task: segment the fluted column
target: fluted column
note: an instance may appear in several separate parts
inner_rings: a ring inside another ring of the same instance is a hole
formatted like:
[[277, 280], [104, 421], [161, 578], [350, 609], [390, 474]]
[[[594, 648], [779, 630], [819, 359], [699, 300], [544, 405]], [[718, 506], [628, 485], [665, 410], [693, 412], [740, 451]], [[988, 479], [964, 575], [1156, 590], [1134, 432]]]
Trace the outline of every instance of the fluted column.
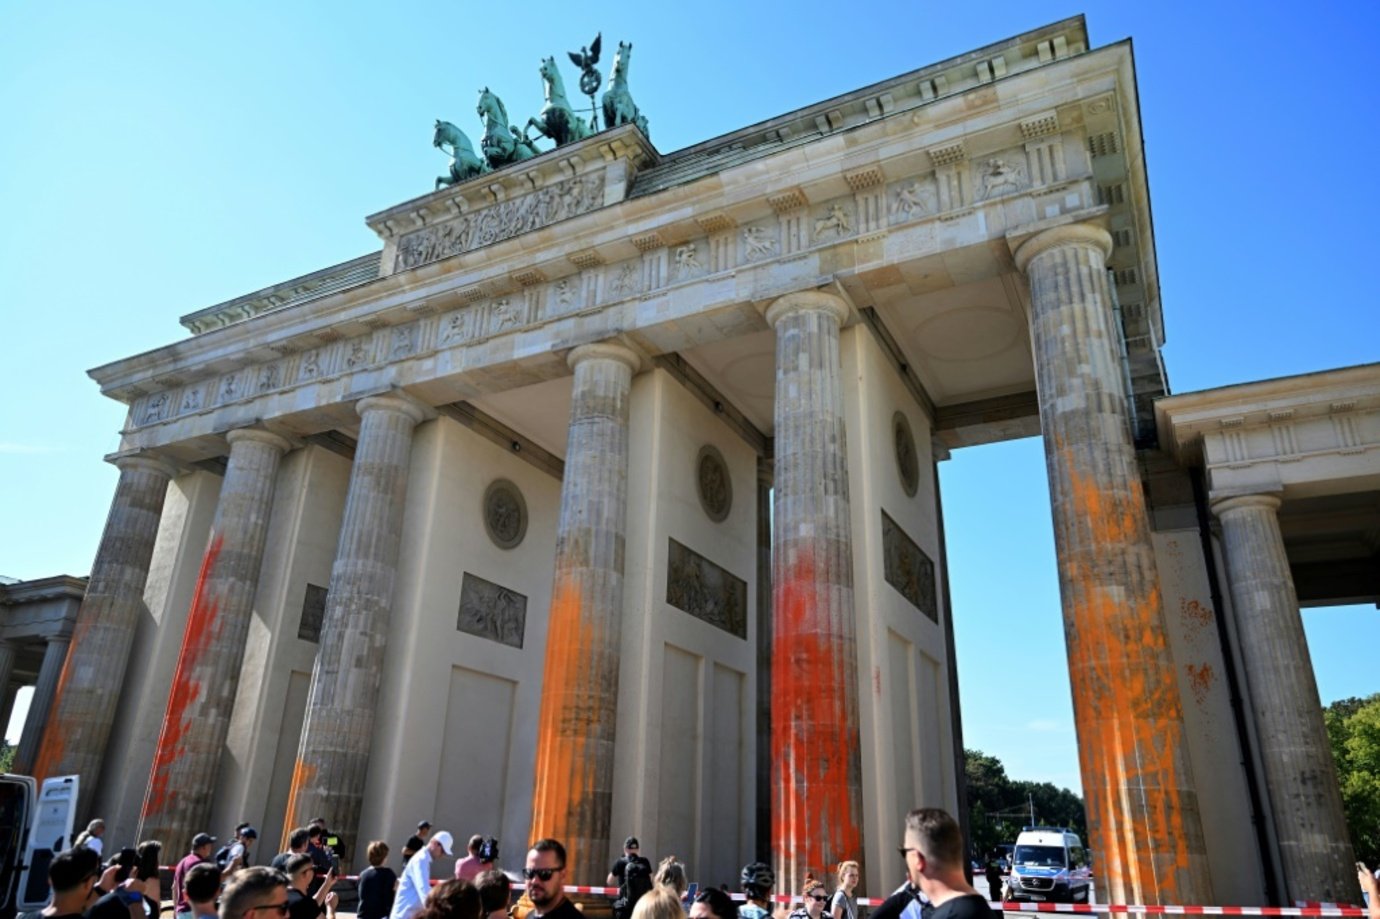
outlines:
[[773, 542], [772, 780], [775, 787], [772, 840], [779, 891], [799, 891], [806, 872], [826, 878], [840, 861], [862, 856], [861, 753], [858, 731], [857, 647], [852, 574], [852, 545], [839, 338], [848, 307], [838, 296], [820, 291], [803, 291], [782, 296], [767, 309], [766, 318], [776, 331], [774, 511]]
[[414, 428], [425, 416], [418, 404], [393, 395], [362, 399], [356, 408], [362, 420], [335, 559], [332, 568], [321, 634], [289, 799], [287, 826], [303, 826], [314, 817], [323, 817], [354, 852], [373, 738], [376, 706], [393, 602]]
[[1212, 903], [1204, 840], [1188, 756], [1181, 701], [1161, 605], [1160, 585], [1131, 432], [1105, 267], [1111, 237], [1101, 228], [1080, 224], [1047, 230], [1024, 243], [1016, 253], [1017, 266], [1028, 274], [1031, 288], [1031, 334], [1054, 526], [1081, 772], [1093, 849], [1098, 853], [1099, 900], [1116, 903]]
[[138, 837], [160, 839], [174, 853], [187, 847], [193, 834], [206, 829], [239, 678], [254, 599], [258, 583], [279, 464], [289, 445], [285, 439], [264, 430], [244, 429], [229, 432], [229, 458], [187, 622], [145, 795]]
[[1219, 517], [1238, 638], [1254, 716], [1289, 901], [1353, 902], [1356, 884], [1352, 850], [1319, 695], [1277, 515], [1280, 498], [1259, 494], [1224, 498], [1213, 503], [1212, 510]]
[[32, 768], [44, 729], [47, 723], [69, 648], [70, 638], [64, 635], [48, 639], [24, 727], [11, 769], [16, 774], [32, 774]]
[[601, 883], [608, 861], [613, 778], [619, 635], [622, 617], [627, 493], [629, 402], [632, 375], [640, 363], [636, 354], [620, 345], [605, 343], [577, 347], [568, 358], [574, 376], [538, 727], [532, 839], [550, 835], [563, 841], [569, 853], [570, 884]]
[[[71, 645], [33, 768], [33, 775], [38, 778], [77, 774], [88, 788], [98, 780], [143, 601], [143, 596], [172, 468], [153, 458], [133, 455], [113, 459], [121, 474], [74, 628]], [[81, 795], [79, 821], [88, 815], [84, 807], [95, 796]]]

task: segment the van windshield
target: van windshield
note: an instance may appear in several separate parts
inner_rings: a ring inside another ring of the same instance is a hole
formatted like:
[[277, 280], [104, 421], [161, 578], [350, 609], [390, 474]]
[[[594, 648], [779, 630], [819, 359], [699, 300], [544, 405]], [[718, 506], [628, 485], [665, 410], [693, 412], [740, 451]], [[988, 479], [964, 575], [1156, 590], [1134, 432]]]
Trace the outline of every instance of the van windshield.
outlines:
[[1014, 863], [1019, 866], [1042, 867], [1054, 867], [1061, 868], [1066, 867], [1064, 847], [1054, 846], [1029, 845], [1017, 845], [1015, 850]]

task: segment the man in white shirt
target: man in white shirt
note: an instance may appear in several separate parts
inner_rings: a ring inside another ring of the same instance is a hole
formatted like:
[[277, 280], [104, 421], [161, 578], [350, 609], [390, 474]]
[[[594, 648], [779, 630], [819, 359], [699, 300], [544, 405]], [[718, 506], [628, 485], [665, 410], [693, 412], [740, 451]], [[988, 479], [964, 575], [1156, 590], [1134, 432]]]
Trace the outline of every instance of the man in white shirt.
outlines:
[[423, 849], [408, 860], [396, 893], [389, 919], [411, 919], [422, 910], [430, 891], [431, 867], [434, 858], [441, 855], [452, 856], [453, 838], [448, 831], [438, 831], [433, 834]]

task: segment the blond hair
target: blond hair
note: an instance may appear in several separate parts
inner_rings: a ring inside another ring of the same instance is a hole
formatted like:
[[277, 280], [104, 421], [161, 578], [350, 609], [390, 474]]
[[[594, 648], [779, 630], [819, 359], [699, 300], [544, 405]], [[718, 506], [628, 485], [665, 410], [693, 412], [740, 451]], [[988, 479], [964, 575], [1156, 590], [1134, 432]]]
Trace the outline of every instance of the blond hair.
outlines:
[[634, 908], [631, 919], [684, 919], [685, 914], [680, 902], [680, 898], [672, 888], [665, 886], [654, 886], [653, 889], [639, 898]]

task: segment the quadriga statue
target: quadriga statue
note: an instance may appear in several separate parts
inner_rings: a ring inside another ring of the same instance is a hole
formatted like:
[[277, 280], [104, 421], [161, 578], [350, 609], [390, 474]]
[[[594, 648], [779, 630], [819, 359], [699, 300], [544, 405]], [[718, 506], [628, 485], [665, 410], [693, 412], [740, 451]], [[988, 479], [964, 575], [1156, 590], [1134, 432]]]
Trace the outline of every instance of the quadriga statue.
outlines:
[[435, 123], [433, 146], [451, 155], [449, 175], [437, 177], [435, 188], [457, 183], [489, 171], [489, 165], [477, 155], [467, 136], [452, 123], [438, 119]]

